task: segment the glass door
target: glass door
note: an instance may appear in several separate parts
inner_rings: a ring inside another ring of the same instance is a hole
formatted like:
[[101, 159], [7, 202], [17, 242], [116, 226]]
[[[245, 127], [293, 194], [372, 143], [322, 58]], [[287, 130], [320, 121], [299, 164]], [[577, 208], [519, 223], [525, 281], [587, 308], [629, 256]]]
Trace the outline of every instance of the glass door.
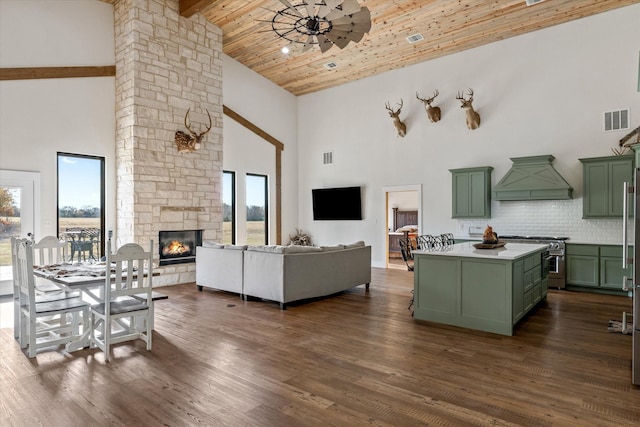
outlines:
[[10, 237], [26, 237], [28, 233], [36, 233], [36, 204], [39, 199], [38, 195], [39, 187], [39, 173], [15, 171], [0, 170], [0, 295], [9, 295], [13, 294], [12, 283], [12, 271]]

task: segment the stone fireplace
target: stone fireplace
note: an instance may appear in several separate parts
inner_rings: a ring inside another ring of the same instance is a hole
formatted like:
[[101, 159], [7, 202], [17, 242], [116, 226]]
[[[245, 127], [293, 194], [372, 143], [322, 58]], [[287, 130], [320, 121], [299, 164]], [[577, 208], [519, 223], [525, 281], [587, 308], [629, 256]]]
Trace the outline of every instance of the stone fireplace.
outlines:
[[[160, 263], [160, 231], [202, 230], [200, 239], [222, 240], [222, 202], [221, 198], [222, 158], [222, 35], [221, 30], [199, 14], [187, 19], [179, 15], [179, 2], [174, 0], [120, 0], [115, 3], [116, 87], [116, 137], [117, 215], [115, 236], [117, 246], [133, 241], [147, 248], [151, 239], [155, 242], [153, 255], [161, 275], [154, 279], [154, 284], [165, 285], [195, 281], [195, 263]], [[174, 141], [176, 130], [184, 130], [184, 119], [188, 108], [190, 125], [196, 129], [208, 125], [207, 110], [214, 124], [197, 151], [179, 154]]]
[[164, 231], [160, 230], [158, 238], [159, 264], [160, 266], [195, 262], [196, 247], [202, 245], [202, 230], [190, 230]]

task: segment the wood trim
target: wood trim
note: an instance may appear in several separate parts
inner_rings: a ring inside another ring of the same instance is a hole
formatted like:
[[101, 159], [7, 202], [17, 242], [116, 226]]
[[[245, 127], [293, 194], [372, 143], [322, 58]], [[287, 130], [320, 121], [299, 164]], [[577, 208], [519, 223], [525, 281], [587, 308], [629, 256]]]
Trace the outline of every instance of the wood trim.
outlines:
[[223, 104], [223, 113], [241, 125], [273, 145], [277, 149], [275, 150], [276, 182], [276, 244], [282, 244], [282, 230], [281, 207], [281, 175], [282, 163], [281, 159], [284, 148], [284, 144], [229, 108]]
[[192, 16], [197, 13], [205, 10], [214, 5], [218, 0], [179, 0], [179, 7], [180, 15], [186, 18], [190, 18]]
[[32, 67], [10, 68], [0, 68], [0, 81], [11, 80], [42, 79], [65, 78], [94, 77], [116, 76], [116, 68], [114, 64], [110, 66], [89, 66], [67, 67]]
[[248, 129], [273, 145], [280, 150], [284, 150], [284, 144], [255, 125], [225, 105], [223, 105], [223, 113]]

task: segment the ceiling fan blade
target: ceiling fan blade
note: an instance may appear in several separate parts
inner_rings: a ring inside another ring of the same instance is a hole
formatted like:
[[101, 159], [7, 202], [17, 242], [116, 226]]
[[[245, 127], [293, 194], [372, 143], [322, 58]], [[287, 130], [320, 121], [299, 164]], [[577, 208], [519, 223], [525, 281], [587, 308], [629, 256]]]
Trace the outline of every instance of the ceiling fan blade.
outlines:
[[318, 17], [322, 18], [326, 17], [326, 15], [330, 13], [340, 4], [342, 0], [325, 0], [324, 2], [325, 4], [321, 6], [320, 7], [318, 11]]
[[325, 52], [333, 46], [333, 43], [324, 36], [322, 35], [318, 35], [317, 38], [321, 52], [324, 53]]
[[361, 9], [356, 0], [345, 0], [340, 7], [333, 10], [324, 17], [329, 21], [346, 16], [349, 16], [356, 13], [360, 11]]
[[363, 37], [365, 33], [363, 32], [355, 31], [351, 31], [349, 37], [350, 41], [352, 41], [356, 43], [362, 40]]
[[308, 16], [310, 17], [314, 17], [315, 15], [315, 4], [314, 0], [308, 0], [304, 3]]
[[315, 36], [309, 35], [306, 42], [304, 44], [302, 48], [302, 51], [303, 53], [313, 47], [313, 37]]
[[292, 11], [292, 12], [301, 17], [303, 17], [299, 10], [287, 0], [280, 0], [280, 2]]
[[333, 25], [350, 24], [364, 23], [368, 22], [370, 25], [371, 19], [369, 8], [363, 7], [360, 11], [351, 15], [337, 18], [333, 19], [332, 22]]
[[357, 0], [345, 0], [341, 3], [340, 7], [344, 15], [349, 15], [358, 12], [361, 8], [362, 7], [358, 4]]
[[338, 46], [338, 40], [341, 39], [348, 39], [350, 32], [348, 31], [333, 28], [330, 32], [324, 34], [326, 37], [328, 39]]
[[366, 33], [370, 31], [371, 25], [370, 23], [363, 23], [353, 24], [349, 23], [351, 24], [333, 24], [333, 28], [339, 30], [343, 31], [358, 32]]

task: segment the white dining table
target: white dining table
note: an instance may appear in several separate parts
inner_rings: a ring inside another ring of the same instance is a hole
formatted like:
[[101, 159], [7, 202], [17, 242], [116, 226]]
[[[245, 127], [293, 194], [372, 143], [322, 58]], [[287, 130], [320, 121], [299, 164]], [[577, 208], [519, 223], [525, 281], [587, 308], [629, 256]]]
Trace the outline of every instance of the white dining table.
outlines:
[[[106, 272], [106, 262], [77, 262], [75, 263], [67, 263], [42, 266], [34, 266], [34, 275], [39, 279], [43, 279], [57, 286], [60, 290], [70, 293], [79, 291], [90, 300], [91, 304], [97, 304], [103, 302], [104, 298], [104, 291]], [[83, 332], [80, 338], [76, 341], [67, 344], [67, 351], [71, 352], [89, 347], [90, 343], [91, 328], [83, 326]], [[148, 302], [150, 306], [152, 319], [154, 315], [154, 301], [168, 298], [167, 296], [154, 291], [152, 297], [152, 301]], [[157, 276], [160, 274], [154, 271], [152, 276]], [[115, 280], [115, 274], [111, 274], [111, 279]], [[116, 273], [113, 268], [111, 273]]]

